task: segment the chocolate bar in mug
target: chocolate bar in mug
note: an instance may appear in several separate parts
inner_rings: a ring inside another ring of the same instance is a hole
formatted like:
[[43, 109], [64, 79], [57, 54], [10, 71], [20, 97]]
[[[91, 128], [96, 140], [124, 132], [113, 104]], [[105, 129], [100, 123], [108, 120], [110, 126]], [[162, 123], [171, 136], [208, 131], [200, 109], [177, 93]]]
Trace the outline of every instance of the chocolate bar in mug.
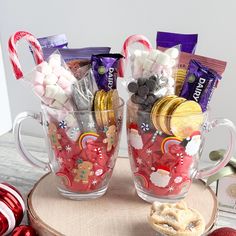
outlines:
[[195, 60], [191, 60], [188, 67], [187, 76], [186, 76], [180, 96], [186, 98], [187, 100], [191, 100], [195, 101], [200, 104], [201, 107], [203, 112], [205, 112], [210, 101], [211, 97], [218, 82], [221, 78], [221, 76], [215, 71], [205, 66], [204, 66], [199, 62]]
[[106, 91], [108, 91], [112, 89], [116, 89], [117, 81], [117, 76], [118, 64], [119, 60], [124, 57], [120, 54], [101, 54], [97, 55], [93, 55], [91, 59], [92, 69], [93, 75], [97, 84], [99, 90], [102, 89]]

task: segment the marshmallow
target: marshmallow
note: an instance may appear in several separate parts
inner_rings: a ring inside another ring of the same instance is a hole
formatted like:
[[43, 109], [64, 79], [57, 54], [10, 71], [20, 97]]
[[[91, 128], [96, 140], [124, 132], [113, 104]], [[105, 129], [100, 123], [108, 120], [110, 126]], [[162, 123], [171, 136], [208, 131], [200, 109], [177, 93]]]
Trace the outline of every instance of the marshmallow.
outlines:
[[152, 65], [153, 65], [153, 61], [148, 59], [147, 57], [143, 64], [143, 70], [148, 72], [151, 71]]
[[165, 53], [162, 53], [158, 54], [158, 56], [156, 60], [156, 62], [162, 65], [166, 66], [170, 64], [170, 59], [171, 59], [169, 55]]
[[[74, 115], [70, 114], [68, 114], [64, 119], [68, 126], [70, 127], [74, 126], [77, 122], [76, 117], [75, 119]], [[65, 104], [64, 105], [65, 107]]]
[[24, 80], [28, 81], [32, 83], [34, 82], [34, 83], [38, 82], [36, 83], [42, 84], [45, 75], [41, 73], [36, 70], [33, 70], [33, 71], [29, 73], [25, 76], [24, 75]]
[[173, 77], [169, 77], [168, 80], [168, 84], [171, 88], [172, 87], [175, 85], [175, 81]]
[[45, 90], [43, 86], [41, 85], [36, 85], [33, 87], [33, 91], [40, 97], [44, 96], [45, 92]]
[[61, 88], [65, 89], [71, 85], [71, 83], [66, 77], [62, 76], [60, 76], [57, 82], [57, 83]]
[[57, 80], [58, 82], [58, 77], [54, 74], [50, 74], [46, 76], [44, 80], [44, 83], [47, 85], [51, 85], [56, 84]]
[[56, 100], [62, 104], [63, 104], [67, 101], [68, 97], [66, 95], [65, 91], [61, 88], [59, 86], [59, 88], [54, 96], [55, 101]]
[[148, 60], [149, 59], [153, 61], [156, 61], [157, 57], [161, 52], [162, 51], [154, 49], [150, 51], [148, 56]]
[[51, 105], [53, 103], [54, 99], [50, 98], [46, 98], [44, 95], [42, 98], [41, 96], [41, 100], [47, 105]]
[[69, 98], [64, 105], [65, 108], [69, 111], [73, 111], [73, 107], [74, 108], [71, 101], [70, 100]]
[[152, 72], [152, 74], [157, 74], [155, 75], [161, 76], [163, 71], [163, 66], [157, 63], [154, 63], [151, 70]]
[[53, 68], [56, 68], [61, 66], [61, 56], [58, 54], [52, 54], [49, 58], [48, 64]]
[[54, 98], [58, 91], [59, 91], [60, 87], [56, 85], [47, 85], [46, 88], [45, 96], [49, 98]]
[[51, 105], [51, 107], [58, 109], [60, 109], [64, 106], [62, 104], [55, 100]]
[[50, 66], [49, 65], [46, 61], [44, 61], [36, 67], [36, 70], [46, 75], [48, 75], [52, 73], [52, 67]]
[[173, 47], [168, 49], [164, 52], [167, 54], [173, 59], [176, 59], [179, 55], [179, 50], [177, 48]]

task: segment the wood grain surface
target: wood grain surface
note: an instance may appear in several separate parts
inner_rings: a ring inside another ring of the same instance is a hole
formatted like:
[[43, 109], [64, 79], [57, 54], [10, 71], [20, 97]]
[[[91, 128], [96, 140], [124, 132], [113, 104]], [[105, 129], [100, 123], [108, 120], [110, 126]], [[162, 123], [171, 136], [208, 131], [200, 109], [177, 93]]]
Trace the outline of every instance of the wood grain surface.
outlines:
[[[150, 204], [145, 202], [138, 197], [135, 191], [131, 176], [128, 159], [124, 158], [118, 158], [110, 185], [106, 194], [97, 200], [81, 201], [68, 200], [59, 195], [53, 184], [53, 178], [52, 174], [47, 175], [40, 180], [35, 186], [28, 198], [28, 203], [29, 215], [33, 226], [37, 229], [40, 236], [64, 235], [69, 236], [79, 235], [88, 236], [116, 236], [120, 235], [131, 236], [155, 235], [155, 233], [149, 226], [147, 222], [147, 216], [150, 210]], [[206, 187], [202, 181], [197, 181], [192, 185], [189, 193], [185, 199], [190, 207], [194, 208], [201, 212], [206, 222], [206, 229], [209, 230], [215, 221], [217, 212], [217, 201], [214, 193], [211, 189]]]

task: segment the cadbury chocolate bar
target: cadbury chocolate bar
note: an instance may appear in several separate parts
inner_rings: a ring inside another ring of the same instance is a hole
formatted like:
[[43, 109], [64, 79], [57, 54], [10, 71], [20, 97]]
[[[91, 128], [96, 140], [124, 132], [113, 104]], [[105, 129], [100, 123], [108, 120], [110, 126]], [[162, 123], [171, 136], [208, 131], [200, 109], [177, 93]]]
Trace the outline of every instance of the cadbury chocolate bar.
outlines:
[[167, 32], [162, 32], [158, 31], [157, 33], [156, 40], [156, 46], [158, 47], [162, 47], [169, 48], [173, 47], [177, 45], [181, 45], [181, 50], [182, 52], [193, 53], [194, 55], [196, 47], [198, 39], [198, 34], [183, 34]]
[[101, 54], [97, 55], [93, 55], [91, 59], [92, 69], [93, 75], [97, 84], [99, 90], [104, 89], [102, 90], [108, 91], [112, 89], [116, 89], [117, 83], [117, 75], [118, 63], [119, 59], [123, 58], [124, 57], [120, 54]]
[[218, 82], [221, 78], [221, 76], [215, 71], [203, 65], [199, 62], [195, 60], [191, 60], [188, 68], [186, 77], [183, 85], [182, 90], [180, 93], [180, 96], [185, 98], [188, 100], [193, 100], [197, 102], [201, 107], [203, 112], [207, 110], [208, 105], [214, 90]]

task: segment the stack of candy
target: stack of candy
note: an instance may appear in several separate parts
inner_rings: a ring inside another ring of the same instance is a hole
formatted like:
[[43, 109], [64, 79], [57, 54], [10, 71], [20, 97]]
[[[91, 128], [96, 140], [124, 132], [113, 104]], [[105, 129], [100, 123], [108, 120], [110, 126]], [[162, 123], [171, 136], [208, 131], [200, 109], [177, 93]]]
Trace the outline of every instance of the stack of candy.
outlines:
[[[22, 78], [33, 86], [33, 90], [42, 102], [44, 125], [49, 141], [48, 146], [53, 159], [51, 168], [58, 178], [59, 188], [64, 191], [84, 193], [96, 191], [107, 187], [115, 162], [118, 151], [119, 137], [121, 132], [123, 109], [116, 86], [118, 63], [122, 56], [119, 54], [105, 54], [91, 55], [92, 50], [88, 59], [88, 49], [86, 49], [86, 60], [89, 65], [79, 79], [76, 75], [77, 71], [71, 72], [64, 60], [64, 56], [60, 54], [65, 48], [51, 54], [47, 60], [44, 59], [41, 47], [38, 41], [30, 33], [24, 32], [18, 32], [9, 39], [9, 50], [14, 71], [17, 78]], [[23, 77], [23, 73], [20, 66], [15, 47], [16, 42], [22, 38], [27, 39], [34, 51], [33, 55], [37, 65], [32, 72]], [[109, 52], [110, 48], [105, 47], [103, 48], [93, 48], [93, 51]]]
[[[124, 42], [123, 51], [126, 57], [122, 62], [120, 75], [124, 75], [125, 65], [129, 59], [131, 65], [132, 77], [126, 84], [130, 94], [130, 98], [127, 109], [127, 126], [129, 153], [132, 169], [138, 189], [147, 192], [151, 195], [160, 196], [183, 196], [189, 187], [194, 169], [194, 160], [197, 156], [199, 152], [201, 144], [201, 133], [207, 113], [208, 105], [214, 91], [225, 69], [226, 62], [195, 55], [188, 53], [179, 51], [179, 47], [176, 42], [184, 39], [172, 40], [168, 32], [168, 45], [160, 45], [163, 46], [176, 46], [168, 49], [164, 48], [152, 49], [148, 39], [139, 35], [131, 36]], [[142, 44], [147, 49], [134, 51], [132, 55], [129, 51], [130, 46], [137, 42]], [[197, 35], [194, 35], [191, 45], [185, 45], [185, 51], [194, 52], [196, 44]], [[175, 90], [175, 84], [179, 87]]]

